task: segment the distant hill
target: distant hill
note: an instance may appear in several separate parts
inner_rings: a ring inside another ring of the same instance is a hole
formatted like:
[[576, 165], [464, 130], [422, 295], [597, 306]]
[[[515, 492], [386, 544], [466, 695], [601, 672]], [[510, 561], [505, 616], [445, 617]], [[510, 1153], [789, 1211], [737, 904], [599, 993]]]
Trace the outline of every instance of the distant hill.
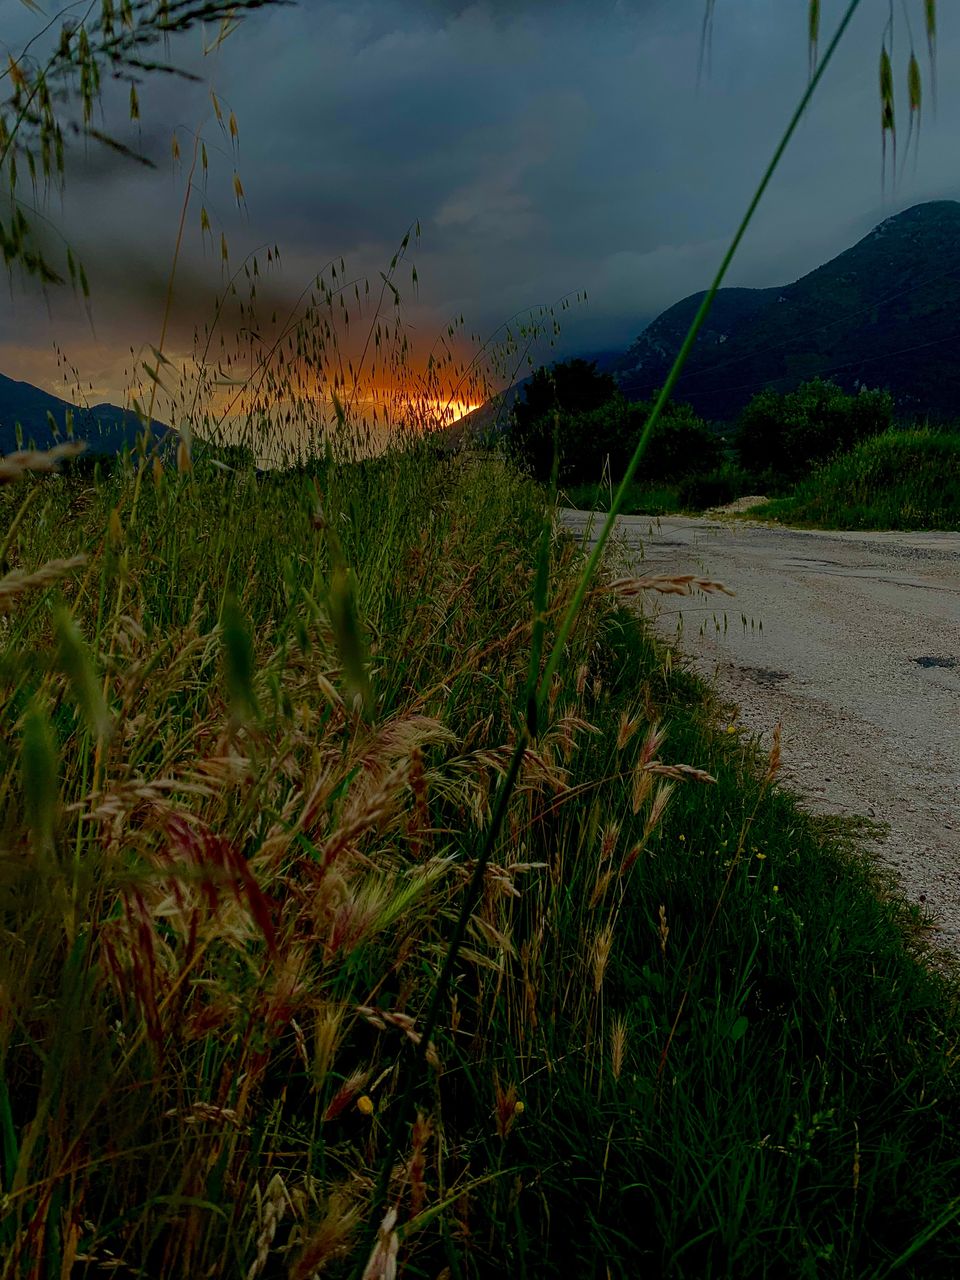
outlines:
[[[691, 402], [702, 416], [717, 423], [730, 422], [756, 393], [768, 387], [784, 393], [813, 376], [827, 377], [851, 392], [861, 386], [889, 388], [902, 414], [960, 420], [960, 202], [938, 201], [918, 205], [885, 220], [850, 249], [791, 284], [763, 289], [726, 288], [719, 291], [679, 381], [675, 398]], [[600, 352], [582, 358], [596, 360], [599, 371], [613, 373], [628, 400], [649, 399], [663, 383], [704, 295], [701, 291], [678, 302], [652, 321], [625, 353]], [[456, 423], [458, 438], [506, 426], [513, 402], [523, 389], [525, 379]]]
[[[690, 401], [704, 417], [731, 420], [751, 397], [767, 386], [783, 392], [818, 374], [852, 391], [861, 385], [888, 387], [902, 411], [940, 418], [960, 417], [960, 202], [942, 201], [920, 204], [882, 222], [856, 245], [790, 285], [765, 289], [720, 289], [677, 386], [677, 398]], [[703, 296], [702, 291], [675, 304], [651, 323], [611, 369], [629, 399], [646, 399], [662, 384]]]
[[[38, 448], [49, 448], [59, 439], [66, 438], [67, 413], [73, 413], [73, 438], [87, 442], [89, 452], [103, 454], [118, 454], [125, 446], [132, 447], [142, 428], [140, 421], [134, 413], [106, 403], [87, 408], [79, 408], [26, 382], [17, 381], [0, 374], [0, 455], [17, 450], [17, 427], [19, 423], [24, 444], [31, 442]], [[162, 423], [153, 421], [154, 436], [162, 439], [171, 429]], [[48, 414], [52, 416], [59, 434], [52, 429]]]

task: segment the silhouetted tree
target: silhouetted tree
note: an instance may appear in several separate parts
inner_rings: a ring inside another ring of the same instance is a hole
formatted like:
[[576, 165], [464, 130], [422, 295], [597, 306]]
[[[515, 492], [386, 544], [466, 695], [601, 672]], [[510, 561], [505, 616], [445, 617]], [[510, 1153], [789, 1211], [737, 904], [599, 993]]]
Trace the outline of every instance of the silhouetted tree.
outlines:
[[784, 395], [768, 389], [756, 395], [743, 410], [738, 420], [735, 444], [741, 465], [754, 476], [776, 483], [792, 484], [807, 474], [812, 465], [851, 448], [860, 441], [889, 429], [894, 419], [894, 402], [888, 391], [863, 389], [852, 395], [834, 383], [815, 378]]
[[510, 439], [516, 458], [538, 479], [545, 480], [550, 476], [555, 446], [555, 427], [558, 418], [583, 414], [607, 404], [619, 395], [613, 376], [598, 371], [594, 360], [572, 359], [554, 365], [551, 369], [541, 366], [525, 385], [523, 396], [514, 406], [510, 427]]

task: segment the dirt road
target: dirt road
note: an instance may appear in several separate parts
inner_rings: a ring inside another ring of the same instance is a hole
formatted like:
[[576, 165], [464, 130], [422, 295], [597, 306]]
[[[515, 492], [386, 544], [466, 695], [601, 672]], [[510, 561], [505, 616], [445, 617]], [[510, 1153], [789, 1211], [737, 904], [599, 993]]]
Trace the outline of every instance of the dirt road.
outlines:
[[[900, 874], [905, 891], [933, 913], [939, 946], [960, 952], [960, 533], [831, 533], [798, 531], [726, 519], [621, 517], [613, 553], [635, 572], [692, 572], [724, 582], [737, 596], [662, 597], [644, 607], [658, 613], [657, 630], [679, 645], [700, 672], [713, 678], [724, 698], [739, 707], [738, 721], [768, 743], [774, 724], [782, 722], [783, 778], [821, 812], [866, 815], [890, 827], [879, 852]], [[583, 534], [589, 521], [583, 513], [564, 512], [565, 524]]]

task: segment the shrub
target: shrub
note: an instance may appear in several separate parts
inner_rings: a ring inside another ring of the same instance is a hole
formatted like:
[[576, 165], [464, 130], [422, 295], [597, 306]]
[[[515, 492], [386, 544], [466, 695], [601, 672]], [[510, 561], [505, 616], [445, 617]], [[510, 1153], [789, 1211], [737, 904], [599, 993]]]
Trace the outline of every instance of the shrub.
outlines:
[[511, 451], [524, 468], [542, 482], [550, 476], [555, 446], [555, 424], [557, 416], [580, 415], [607, 405], [618, 397], [616, 384], [612, 376], [598, 372], [595, 362], [573, 359], [556, 364], [549, 370], [543, 366], [536, 371], [525, 386], [522, 399], [518, 399], [511, 414], [510, 433]]
[[[723, 442], [693, 410], [687, 403], [669, 405], [655, 428], [641, 466], [643, 478], [654, 480], [678, 480], [709, 473], [720, 466], [723, 456]], [[640, 403], [631, 407], [631, 440], [634, 446], [639, 437], [653, 404]]]
[[[564, 393], [565, 404], [560, 404], [560, 383], [555, 402], [550, 406], [543, 393], [543, 380], [539, 380], [531, 404], [543, 414], [539, 419], [530, 419], [531, 399], [524, 403], [513, 427], [514, 452], [529, 472], [542, 482], [549, 477], [555, 447], [559, 450], [559, 479], [564, 485], [591, 484], [606, 474], [615, 482], [623, 477], [652, 409], [652, 402], [629, 402], [618, 392], [610, 393], [602, 403], [579, 411], [571, 407], [574, 396]], [[686, 403], [668, 405], [655, 429], [636, 478], [644, 482], [675, 482], [687, 476], [714, 471], [723, 461], [723, 442]], [[582, 403], [588, 396], [581, 384], [578, 397]]]
[[793, 494], [770, 505], [765, 514], [790, 522], [828, 528], [871, 529], [960, 529], [960, 438], [956, 434], [914, 429], [888, 432], [860, 443], [851, 451], [826, 464], [798, 486]]
[[746, 490], [746, 478], [737, 469], [729, 466], [722, 466], [706, 474], [686, 476], [678, 486], [678, 503], [681, 508], [699, 510], [722, 505], [731, 502]]
[[736, 449], [741, 465], [755, 476], [762, 476], [776, 488], [776, 480], [795, 482], [807, 474], [813, 464], [850, 449], [859, 441], [886, 431], [893, 425], [893, 399], [887, 391], [862, 389], [856, 394], [849, 394], [833, 383], [816, 378], [783, 395], [768, 388], [755, 396], [742, 412], [737, 425]]

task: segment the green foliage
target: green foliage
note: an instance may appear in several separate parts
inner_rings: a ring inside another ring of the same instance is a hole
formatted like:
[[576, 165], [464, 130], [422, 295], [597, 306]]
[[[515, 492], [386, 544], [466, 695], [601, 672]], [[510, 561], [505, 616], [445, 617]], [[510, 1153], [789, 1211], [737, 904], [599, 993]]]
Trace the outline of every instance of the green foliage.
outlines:
[[[686, 478], [711, 472], [720, 465], [724, 453], [722, 439], [685, 403], [670, 403], [655, 428], [642, 464], [642, 474], [650, 480], [680, 481]], [[653, 403], [632, 405], [630, 416], [634, 437], [638, 439]]]
[[254, 684], [255, 670], [255, 651], [249, 623], [233, 593], [226, 595], [223, 607], [221, 621], [224, 678], [229, 699], [235, 715], [242, 721], [259, 716], [259, 706]]
[[[509, 440], [516, 459], [536, 478], [544, 482], [549, 476], [555, 449], [559, 456], [559, 481], [566, 486], [586, 484], [606, 475], [616, 481], [624, 475], [653, 407], [653, 402], [627, 402], [609, 375], [597, 373], [594, 363], [575, 360], [554, 366], [553, 371], [538, 370], [525, 389], [525, 397], [515, 405]], [[721, 462], [724, 445], [687, 404], [670, 404], [661, 416], [653, 432], [643, 460], [642, 475], [645, 482], [674, 482], [685, 476], [714, 469]]]
[[727, 463], [703, 474], [696, 474], [685, 477], [678, 486], [678, 503], [683, 509], [697, 511], [724, 505], [749, 491], [750, 478], [741, 470], [731, 463]]
[[595, 362], [573, 359], [555, 364], [549, 369], [542, 366], [531, 376], [512, 411], [509, 436], [511, 449], [518, 461], [538, 479], [545, 483], [551, 473], [555, 449], [555, 437], [559, 419], [584, 414], [607, 405], [617, 396], [616, 383], [610, 375], [598, 372]]
[[[42, 580], [14, 600], [2, 638], [0, 710], [15, 734], [0, 740], [0, 946], [3, 1278], [124, 1267], [138, 1275], [388, 1274], [400, 1249], [410, 1274], [877, 1275], [902, 1258], [933, 1276], [953, 1275], [960, 1242], [956, 1213], [956, 984], [908, 941], [920, 922], [855, 853], [831, 843], [779, 792], [751, 744], [718, 732], [709, 698], [587, 574], [569, 540], [547, 538], [541, 493], [504, 466], [446, 462], [420, 450], [367, 463], [225, 486], [198, 470], [143, 486], [124, 469], [88, 495], [71, 522], [69, 486], [48, 486], [20, 521], [11, 555], [51, 561], [66, 536], [91, 557], [91, 572], [68, 600], [105, 671], [117, 734], [94, 748], [90, 726], [65, 709], [69, 678], [53, 664]], [[247, 575], [241, 680], [258, 688], [263, 721], [238, 728], [226, 717], [216, 675], [221, 614], [238, 563]], [[347, 565], [351, 613], [369, 628], [372, 704], [360, 718], [326, 594]], [[541, 639], [547, 665], [537, 750], [516, 753], [517, 728]], [[381, 1225], [370, 1191], [377, 1169], [391, 1204], [373, 1259], [356, 1227]], [[451, 947], [467, 877], [483, 884], [462, 949]], [[74, 857], [37, 858], [39, 793], [50, 799], [44, 840]], [[418, 1039], [412, 1125], [398, 1067]], [[37, 668], [49, 671], [49, 718], [32, 692]], [[320, 540], [315, 483], [338, 537]], [[434, 1036], [419, 1036], [426, 1008], [440, 1008]]]
[[[142, 536], [111, 553], [102, 535], [136, 483], [123, 469], [89, 488], [42, 479], [9, 552], [17, 564], [86, 551], [104, 598], [61, 585], [92, 669], [105, 671], [114, 733], [103, 745], [99, 786], [91, 768], [99, 718], [76, 715], [75, 658], [59, 665], [42, 590], [15, 601], [2, 642], [0, 712], [13, 731], [0, 742], [0, 985], [9, 996], [0, 1030], [0, 1231], [11, 1280], [63, 1247], [147, 1274], [248, 1275], [266, 1239], [268, 1274], [284, 1274], [328, 1240], [327, 1274], [362, 1270], [372, 1186], [400, 1103], [396, 1073], [429, 1005], [492, 798], [525, 711], [535, 624], [547, 650], [583, 563], [570, 539], [551, 537], [548, 591], [537, 549], [545, 525], [542, 493], [496, 460], [451, 459], [425, 448], [347, 467], [328, 464], [241, 484], [216, 468], [142, 487]], [[532, 752], [521, 770], [433, 1039], [440, 1070], [424, 1065], [398, 1153], [410, 1181], [396, 1186], [402, 1257], [412, 1273], [683, 1276], [874, 1275], [893, 1254], [914, 1249], [917, 1275], [952, 1276], [960, 1235], [951, 1207], [957, 1174], [956, 985], [923, 964], [918, 919], [852, 846], [839, 845], [770, 785], [751, 741], [718, 728], [710, 696], [599, 585], [569, 641]], [[370, 721], [358, 714], [326, 595], [339, 562], [350, 567], [374, 704]], [[222, 661], [235, 704], [256, 699], [261, 715], [238, 720], [223, 700]], [[338, 561], [318, 524], [318, 493], [341, 535]], [[655, 772], [684, 763], [707, 771], [714, 782], [665, 778]], [[274, 1238], [264, 1234], [269, 1190], [283, 1210]], [[0, 490], [0, 519], [21, 509], [12, 485]], [[113, 608], [122, 584], [126, 608], [111, 655]], [[228, 599], [243, 566], [243, 615]], [[38, 669], [49, 673], [43, 703], [32, 691]]]
[[763, 507], [762, 515], [789, 523], [824, 528], [877, 529], [957, 529], [960, 525], [960, 434], [920, 429], [893, 430], [867, 440], [817, 470], [787, 496]]
[[[697, 512], [730, 502], [749, 491], [751, 478], [731, 462], [726, 461], [711, 471], [688, 474], [677, 481], [661, 480], [646, 480], [632, 483], [621, 507], [622, 514], [645, 514], [657, 516], [685, 511]], [[563, 499], [576, 508], [601, 512], [609, 510], [612, 487], [608, 482], [573, 484], [564, 490]]]
[[[640, 514], [658, 516], [678, 512], [681, 508], [678, 497], [678, 485], [662, 482], [635, 482], [628, 487], [619, 511], [624, 515]], [[604, 513], [609, 511], [611, 502], [611, 486], [606, 483], [587, 483], [571, 486], [563, 491], [563, 500], [577, 509]]]
[[36, 703], [27, 713], [23, 722], [20, 762], [21, 783], [25, 824], [31, 835], [38, 853], [46, 854], [52, 844], [56, 810], [58, 799], [58, 752], [49, 718], [41, 706]]
[[735, 442], [740, 464], [747, 471], [774, 487], [794, 483], [808, 473], [812, 465], [851, 448], [859, 441], [889, 429], [893, 421], [894, 407], [892, 397], [886, 391], [862, 389], [853, 396], [831, 382], [815, 378], [784, 395], [768, 389], [755, 396], [742, 412], [738, 421]]
[[91, 732], [98, 736], [108, 733], [110, 729], [110, 719], [92, 656], [81, 635], [75, 619], [68, 610], [61, 608], [54, 613], [54, 629], [58, 642], [57, 662], [60, 669], [66, 676], [73, 696]]

